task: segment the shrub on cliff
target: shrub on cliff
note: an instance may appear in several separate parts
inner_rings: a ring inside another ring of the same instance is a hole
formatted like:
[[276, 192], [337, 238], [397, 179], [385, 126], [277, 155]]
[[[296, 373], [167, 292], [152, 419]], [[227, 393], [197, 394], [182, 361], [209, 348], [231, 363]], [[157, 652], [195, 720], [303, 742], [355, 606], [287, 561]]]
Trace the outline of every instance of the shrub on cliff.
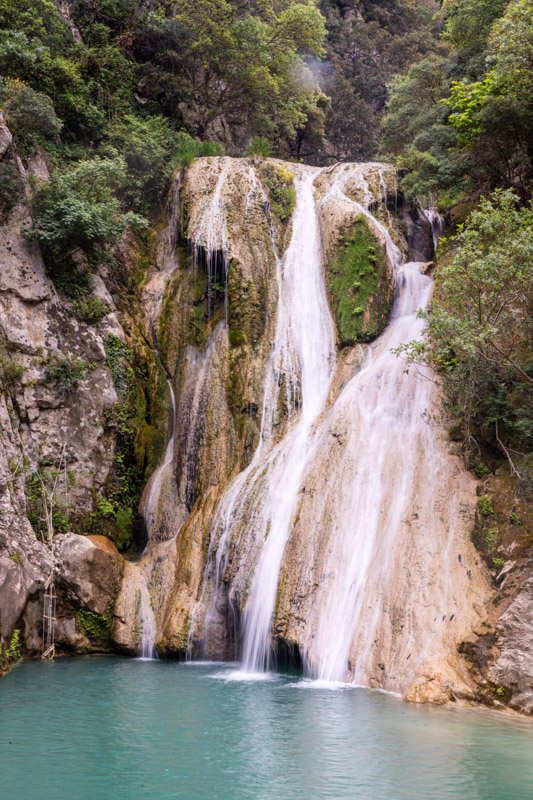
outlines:
[[410, 362], [433, 363], [442, 377], [447, 396], [449, 417], [462, 418], [467, 446], [477, 449], [477, 438], [483, 438], [508, 458], [520, 483], [526, 476], [528, 455], [533, 449], [533, 320], [531, 313], [533, 298], [533, 207], [519, 208], [517, 196], [509, 190], [499, 190], [489, 198], [482, 199], [478, 210], [474, 211], [453, 242], [453, 256], [438, 269], [436, 293], [428, 315], [424, 342], [412, 342], [397, 349]]
[[57, 136], [61, 130], [62, 124], [55, 112], [53, 104], [48, 95], [35, 91], [20, 79], [0, 79], [0, 109], [3, 113], [10, 129], [15, 136], [17, 147], [24, 152], [33, 149], [36, 136], [51, 137]]
[[123, 186], [127, 173], [126, 161], [121, 157], [97, 158], [90, 161], [80, 161], [75, 166], [56, 170], [51, 177], [36, 193], [34, 204], [33, 228], [26, 233], [27, 237], [38, 242], [41, 247], [49, 270], [53, 271], [79, 248], [90, 257], [98, 256], [106, 245], [112, 245], [116, 243], [128, 225], [141, 226], [145, 224], [144, 218], [130, 212], [123, 214], [118, 200], [114, 195], [112, 188]]

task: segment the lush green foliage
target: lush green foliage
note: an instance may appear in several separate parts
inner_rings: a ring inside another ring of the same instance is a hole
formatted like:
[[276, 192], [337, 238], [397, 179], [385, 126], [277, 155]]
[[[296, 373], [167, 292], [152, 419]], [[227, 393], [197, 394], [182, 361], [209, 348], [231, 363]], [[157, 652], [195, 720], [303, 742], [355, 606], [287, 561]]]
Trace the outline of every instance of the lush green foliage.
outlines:
[[17, 661], [21, 658], [22, 654], [21, 649], [21, 630], [19, 628], [14, 629], [9, 642], [7, 646], [0, 646], [0, 668], [6, 668], [8, 665]]
[[328, 264], [328, 275], [333, 308], [341, 345], [352, 345], [358, 342], [371, 340], [384, 328], [389, 310], [387, 272], [386, 262], [379, 243], [371, 231], [365, 218], [361, 216], [352, 225], [345, 229], [339, 241], [336, 254]]
[[[397, 0], [322, 0], [321, 8], [325, 16], [328, 35], [326, 42], [327, 63], [315, 65], [323, 90], [330, 98], [330, 105], [326, 109], [325, 130], [327, 142], [324, 150], [338, 160], [362, 160], [374, 156], [378, 147], [380, 137], [379, 122], [387, 97], [387, 85], [397, 73], [403, 74], [410, 65], [433, 53], [445, 52], [445, 47], [437, 39], [442, 24], [437, 14], [440, 5], [432, 0], [419, 0], [415, 3]], [[317, 144], [313, 137], [309, 142], [309, 128], [313, 129], [311, 123], [303, 132], [303, 140], [299, 145], [298, 155], [305, 157], [316, 157]]]
[[77, 387], [79, 383], [85, 376], [87, 372], [87, 364], [82, 358], [76, 358], [66, 355], [58, 357], [51, 357], [46, 366], [45, 371], [45, 384], [59, 391], [71, 391]]
[[76, 616], [78, 621], [79, 626], [82, 632], [87, 638], [101, 642], [109, 640], [110, 636], [111, 622], [111, 617], [98, 614], [87, 609], [79, 609]]
[[0, 79], [0, 108], [9, 127], [14, 136], [19, 151], [27, 152], [32, 150], [37, 137], [53, 137], [58, 135], [61, 129], [61, 121], [57, 118], [51, 99], [45, 94], [36, 91], [17, 78], [13, 79]]
[[17, 168], [14, 164], [7, 162], [0, 162], [0, 212], [7, 213], [22, 199], [24, 190], [24, 185], [21, 179]]
[[265, 185], [268, 187], [269, 195], [273, 210], [282, 221], [287, 220], [292, 214], [296, 200], [296, 194], [293, 181], [294, 175], [282, 166], [275, 166], [268, 164], [262, 172], [262, 179]]
[[25, 367], [15, 358], [11, 358], [4, 346], [0, 342], [0, 393], [14, 393], [20, 390], [21, 380], [25, 372]]
[[48, 266], [51, 270], [79, 249], [92, 256], [100, 254], [105, 245], [116, 243], [128, 224], [139, 226], [144, 224], [144, 219], [130, 212], [122, 215], [118, 200], [113, 196], [112, 185], [123, 186], [126, 179], [126, 164], [122, 157], [116, 156], [112, 158], [97, 157], [90, 161], [78, 161], [73, 167], [56, 170], [36, 194], [34, 204], [34, 225], [26, 235], [40, 244]]
[[471, 214], [467, 224], [459, 228], [448, 263], [441, 263], [438, 279], [438, 288], [427, 319], [426, 342], [415, 342], [398, 349], [411, 361], [422, 361], [435, 364], [443, 378], [447, 392], [449, 417], [463, 420], [465, 442], [470, 450], [478, 449], [478, 439], [489, 441], [507, 457], [520, 482], [529, 483], [528, 455], [533, 449], [533, 320], [531, 313], [533, 298], [533, 208], [518, 207], [518, 197], [508, 190], [499, 190], [489, 199], [482, 199], [478, 209]]
[[272, 154], [272, 149], [270, 143], [266, 137], [258, 136], [252, 137], [252, 141], [248, 149], [248, 155], [252, 157], [256, 155], [266, 158], [270, 157]]
[[111, 310], [108, 304], [99, 298], [92, 296], [86, 298], [73, 301], [74, 312], [78, 318], [87, 323], [93, 325], [97, 323], [107, 315]]
[[[412, 170], [405, 186], [422, 197], [435, 197], [440, 194], [440, 202], [449, 205], [460, 196], [472, 191], [479, 193], [501, 186], [515, 188], [523, 202], [529, 198], [533, 183], [533, 0], [481, 0], [448, 0], [442, 5], [446, 25], [444, 37], [454, 46], [452, 52], [438, 62], [429, 60], [411, 68], [406, 76], [398, 78], [392, 83], [384, 125], [386, 149]], [[415, 97], [420, 97], [420, 106], [416, 106]]]
[[98, 498], [96, 510], [79, 521], [78, 530], [88, 533], [102, 534], [108, 536], [120, 550], [127, 550], [132, 543], [135, 525], [138, 521], [137, 508], [144, 481], [143, 477], [144, 461], [143, 439], [145, 424], [145, 402], [143, 390], [135, 374], [133, 353], [121, 339], [114, 335], [109, 335], [104, 342], [107, 364], [111, 371], [118, 401], [108, 416], [107, 423], [116, 427], [116, 453], [113, 476], [106, 488], [106, 496]]

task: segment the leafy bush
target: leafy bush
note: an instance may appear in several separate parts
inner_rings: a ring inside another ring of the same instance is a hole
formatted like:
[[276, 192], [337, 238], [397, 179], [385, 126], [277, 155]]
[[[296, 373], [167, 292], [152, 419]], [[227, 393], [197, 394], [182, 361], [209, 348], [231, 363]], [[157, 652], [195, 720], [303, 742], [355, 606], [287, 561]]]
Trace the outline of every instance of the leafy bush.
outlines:
[[483, 496], [479, 498], [477, 505], [480, 513], [483, 517], [494, 516], [494, 510], [491, 498], [487, 496]]
[[196, 157], [221, 156], [224, 152], [224, 148], [220, 143], [207, 140], [199, 141], [194, 139], [186, 133], [181, 132], [178, 136], [178, 139], [173, 158], [173, 162], [183, 170], [190, 166]]
[[266, 137], [258, 136], [253, 137], [250, 145], [248, 149], [248, 156], [253, 157], [251, 156], [258, 155], [268, 159], [272, 154], [272, 150], [271, 145], [269, 141]]
[[262, 178], [269, 190], [269, 194], [272, 206], [279, 219], [283, 221], [289, 218], [292, 214], [296, 201], [296, 193], [293, 181], [294, 175], [283, 166], [274, 166], [268, 163], [262, 173]]
[[519, 208], [517, 195], [508, 190], [498, 190], [489, 198], [483, 198], [464, 226], [459, 227], [446, 260], [442, 259], [437, 272], [437, 284], [425, 330], [426, 340], [403, 345], [396, 351], [407, 355], [407, 360], [433, 364], [440, 373], [446, 393], [446, 408], [449, 419], [462, 420], [467, 448], [479, 454], [479, 441], [485, 441], [508, 459], [512, 473], [525, 487], [526, 457], [533, 447], [533, 319], [530, 312], [533, 299], [533, 208]]
[[89, 297], [86, 299], [73, 300], [73, 305], [76, 316], [81, 320], [89, 324], [96, 324], [107, 315], [111, 312], [110, 306], [98, 297]]
[[26, 148], [33, 143], [35, 136], [53, 137], [59, 134], [62, 124], [56, 115], [52, 101], [47, 95], [36, 91], [17, 78], [13, 79], [8, 78], [0, 81], [0, 105], [10, 128], [15, 135], [18, 145]]
[[21, 658], [22, 654], [21, 650], [20, 629], [14, 629], [8, 645], [3, 648], [0, 645], [0, 668], [6, 668], [11, 663], [17, 661]]
[[82, 633], [90, 639], [99, 640], [106, 640], [110, 639], [111, 620], [110, 616], [106, 616], [98, 614], [86, 609], [79, 609], [77, 613], [77, 620]]
[[24, 184], [15, 165], [8, 162], [0, 162], [0, 212], [5, 213], [9, 212], [19, 201], [23, 196], [24, 188]]
[[77, 387], [79, 382], [85, 377], [87, 370], [87, 364], [83, 359], [66, 356], [51, 357], [45, 369], [45, 384], [54, 388], [59, 391], [70, 391]]
[[153, 207], [160, 201], [170, 173], [171, 161], [175, 145], [175, 135], [166, 120], [160, 116], [144, 119], [128, 114], [110, 130], [110, 141], [125, 158], [127, 166], [127, 179], [120, 193], [128, 207], [144, 213], [149, 207]]
[[57, 261], [61, 262], [79, 248], [91, 256], [98, 255], [106, 245], [111, 245], [116, 243], [128, 225], [143, 226], [147, 222], [141, 217], [133, 213], [121, 214], [119, 201], [113, 194], [112, 187], [122, 186], [127, 178], [126, 161], [119, 156], [112, 158], [97, 157], [90, 161], [79, 162], [73, 167], [56, 170], [35, 196], [33, 227], [26, 235], [29, 239], [36, 240], [42, 248], [49, 270], [57, 269]]
[[56, 265], [52, 273], [52, 278], [55, 286], [59, 290], [68, 298], [74, 301], [79, 300], [81, 301], [90, 296], [92, 289], [92, 282], [91, 275], [88, 269], [79, 267], [78, 265], [74, 266], [70, 263]]
[[26, 368], [15, 359], [11, 358], [0, 348], [0, 392], [13, 392], [20, 388], [20, 383]]

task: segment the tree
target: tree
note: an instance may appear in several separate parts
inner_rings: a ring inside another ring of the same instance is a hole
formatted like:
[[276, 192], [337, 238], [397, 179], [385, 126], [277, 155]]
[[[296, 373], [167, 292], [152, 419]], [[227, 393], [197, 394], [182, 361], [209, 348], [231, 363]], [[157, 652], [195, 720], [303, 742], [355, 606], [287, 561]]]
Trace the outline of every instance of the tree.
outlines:
[[397, 77], [391, 84], [389, 99], [382, 125], [384, 135], [383, 148], [389, 153], [398, 157], [399, 163], [409, 169], [410, 173], [403, 181], [404, 188], [429, 204], [434, 204], [439, 194], [450, 193], [452, 198], [467, 188], [467, 178], [462, 164], [454, 157], [453, 150], [457, 140], [457, 133], [447, 122], [447, 112], [441, 101], [450, 93], [449, 60], [442, 56], [432, 54], [410, 68], [407, 75]]
[[470, 437], [472, 420], [490, 434], [508, 457], [513, 446], [530, 449], [533, 445], [533, 319], [531, 312], [533, 301], [533, 207], [518, 207], [518, 196], [509, 190], [498, 190], [489, 198], [483, 198], [453, 241], [453, 256], [448, 264], [441, 264], [437, 277], [436, 293], [429, 312], [423, 342], [412, 342], [396, 350], [411, 363], [433, 364], [442, 378], [448, 399], [450, 415], [462, 417]]
[[98, 256], [105, 246], [116, 243], [128, 225], [143, 225], [144, 219], [132, 213], [122, 214], [119, 202], [113, 194], [112, 186], [119, 186], [125, 181], [127, 173], [125, 159], [116, 156], [112, 158], [95, 158], [89, 161], [79, 161], [73, 167], [56, 170], [36, 194], [34, 205], [33, 227], [27, 233], [27, 237], [38, 242], [42, 248], [48, 268], [52, 270], [70, 257], [76, 249], [81, 249], [91, 257]]

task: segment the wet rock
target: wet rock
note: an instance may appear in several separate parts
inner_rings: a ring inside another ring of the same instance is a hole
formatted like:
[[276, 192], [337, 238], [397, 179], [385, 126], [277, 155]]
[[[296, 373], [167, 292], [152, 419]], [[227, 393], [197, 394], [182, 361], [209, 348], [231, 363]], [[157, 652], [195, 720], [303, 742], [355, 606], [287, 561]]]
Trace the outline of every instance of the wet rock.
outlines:
[[403, 698], [406, 702], [417, 704], [431, 704], [442, 705], [458, 699], [472, 699], [471, 689], [449, 669], [445, 672], [427, 672], [417, 679], [404, 693]]

